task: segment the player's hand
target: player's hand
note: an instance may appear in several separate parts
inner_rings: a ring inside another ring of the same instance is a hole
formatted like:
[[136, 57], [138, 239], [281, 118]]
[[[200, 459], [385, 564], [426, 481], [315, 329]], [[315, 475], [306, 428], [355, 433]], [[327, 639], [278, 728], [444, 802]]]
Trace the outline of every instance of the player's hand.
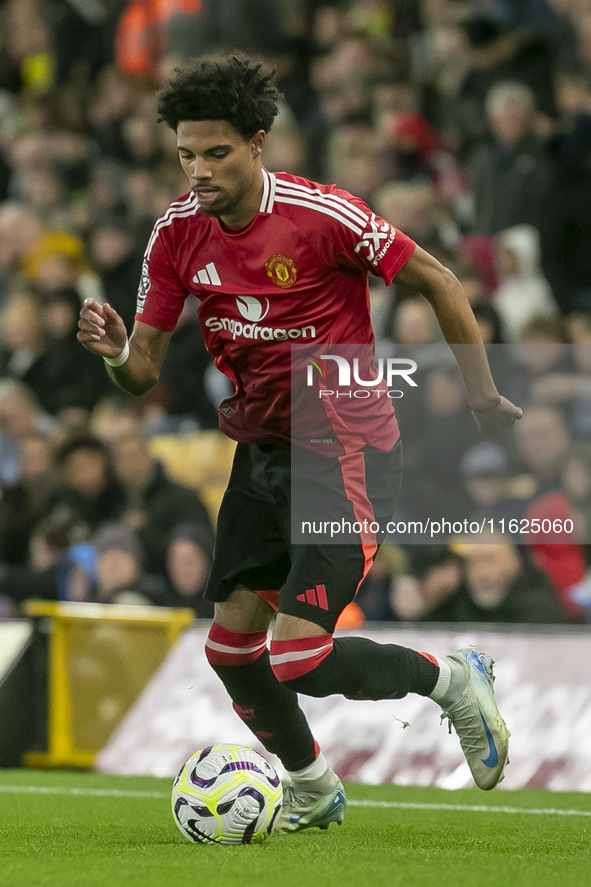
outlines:
[[500, 396], [499, 403], [488, 409], [478, 409], [472, 408], [472, 413], [481, 433], [490, 435], [499, 433], [512, 425], [523, 416], [523, 410], [515, 405], [505, 397]]
[[118, 356], [124, 348], [127, 336], [126, 328], [122, 319], [114, 309], [108, 304], [101, 304], [91, 298], [86, 298], [79, 316], [77, 339], [89, 351], [102, 357], [114, 358]]

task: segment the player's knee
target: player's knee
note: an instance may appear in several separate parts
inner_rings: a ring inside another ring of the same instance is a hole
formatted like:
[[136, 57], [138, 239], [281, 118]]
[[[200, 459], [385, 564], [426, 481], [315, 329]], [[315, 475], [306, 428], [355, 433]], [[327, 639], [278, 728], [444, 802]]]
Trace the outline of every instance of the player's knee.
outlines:
[[333, 651], [333, 639], [330, 633], [305, 638], [298, 638], [287, 640], [272, 640], [270, 647], [270, 659], [271, 667], [277, 680], [296, 692], [314, 696], [323, 696], [329, 694], [322, 679], [323, 670], [318, 668]]
[[267, 629], [251, 632], [236, 632], [228, 630], [214, 621], [211, 625], [205, 646], [206, 659], [214, 670], [223, 666], [245, 666], [257, 660], [266, 651], [267, 635]]

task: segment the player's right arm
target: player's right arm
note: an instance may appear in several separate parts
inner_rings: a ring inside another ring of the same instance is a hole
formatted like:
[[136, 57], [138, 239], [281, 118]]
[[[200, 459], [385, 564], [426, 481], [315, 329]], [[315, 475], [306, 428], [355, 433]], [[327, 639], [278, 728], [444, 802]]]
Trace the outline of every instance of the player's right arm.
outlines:
[[158, 380], [173, 331], [165, 331], [136, 320], [129, 342], [124, 322], [115, 310], [108, 304], [101, 304], [92, 299], [86, 299], [80, 313], [77, 339], [89, 351], [103, 358], [117, 359], [129, 344], [129, 357], [120, 365], [115, 367], [105, 364], [108, 373], [117, 386], [126, 391], [135, 395], [141, 395], [150, 389]]
[[136, 319], [129, 341], [124, 322], [112, 306], [100, 303], [93, 299], [86, 299], [80, 313], [78, 340], [86, 349], [110, 362], [115, 361], [115, 367], [106, 363], [107, 372], [118, 387], [135, 395], [141, 395], [150, 389], [158, 380], [171, 337], [187, 295], [185, 287], [177, 274], [173, 258], [177, 253], [173, 230], [177, 218], [186, 219], [188, 203], [194, 197], [190, 195], [179, 203], [175, 202], [163, 217], [156, 222], [145, 253], [138, 291]]

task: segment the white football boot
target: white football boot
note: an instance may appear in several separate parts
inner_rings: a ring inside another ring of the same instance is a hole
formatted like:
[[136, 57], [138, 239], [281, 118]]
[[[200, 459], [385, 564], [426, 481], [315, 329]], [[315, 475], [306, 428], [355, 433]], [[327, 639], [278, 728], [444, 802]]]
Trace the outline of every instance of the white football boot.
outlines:
[[452, 724], [456, 732], [476, 785], [483, 790], [493, 789], [501, 781], [508, 758], [508, 746], [509, 732], [500, 714], [494, 697], [493, 686], [494, 679], [492, 658], [488, 655], [473, 649], [462, 649], [444, 658], [451, 668], [451, 682], [445, 696], [437, 701], [443, 710], [441, 720], [448, 719], [450, 733]]
[[304, 781], [284, 786], [283, 806], [273, 833], [289, 833], [313, 827], [325, 829], [333, 822], [341, 824], [345, 817], [346, 799], [344, 788], [339, 777], [329, 768], [323, 776], [315, 780]]

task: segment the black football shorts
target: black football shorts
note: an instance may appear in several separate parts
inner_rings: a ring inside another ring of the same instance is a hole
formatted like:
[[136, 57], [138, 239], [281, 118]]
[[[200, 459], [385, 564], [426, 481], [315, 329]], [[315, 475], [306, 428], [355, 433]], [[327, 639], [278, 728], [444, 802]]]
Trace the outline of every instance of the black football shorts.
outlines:
[[[400, 440], [388, 453], [368, 446], [350, 457], [329, 457], [318, 455], [306, 459], [305, 476], [294, 477], [298, 500], [306, 499], [306, 487], [315, 503], [322, 502], [322, 508], [314, 507], [315, 527], [326, 518], [336, 518], [354, 531], [345, 543], [336, 538], [331, 542], [324, 536], [317, 542], [312, 529], [309, 541], [292, 543], [292, 463], [290, 450], [268, 445], [238, 444], [228, 485], [220, 507], [213, 563], [205, 594], [211, 601], [224, 601], [237, 586], [257, 591], [279, 590], [279, 612], [309, 620], [332, 632], [341, 612], [354, 598], [384, 535], [357, 531], [360, 518], [373, 516], [374, 524], [384, 528], [393, 515], [402, 475], [402, 450]], [[355, 479], [352, 486], [347, 479], [348, 475]]]

